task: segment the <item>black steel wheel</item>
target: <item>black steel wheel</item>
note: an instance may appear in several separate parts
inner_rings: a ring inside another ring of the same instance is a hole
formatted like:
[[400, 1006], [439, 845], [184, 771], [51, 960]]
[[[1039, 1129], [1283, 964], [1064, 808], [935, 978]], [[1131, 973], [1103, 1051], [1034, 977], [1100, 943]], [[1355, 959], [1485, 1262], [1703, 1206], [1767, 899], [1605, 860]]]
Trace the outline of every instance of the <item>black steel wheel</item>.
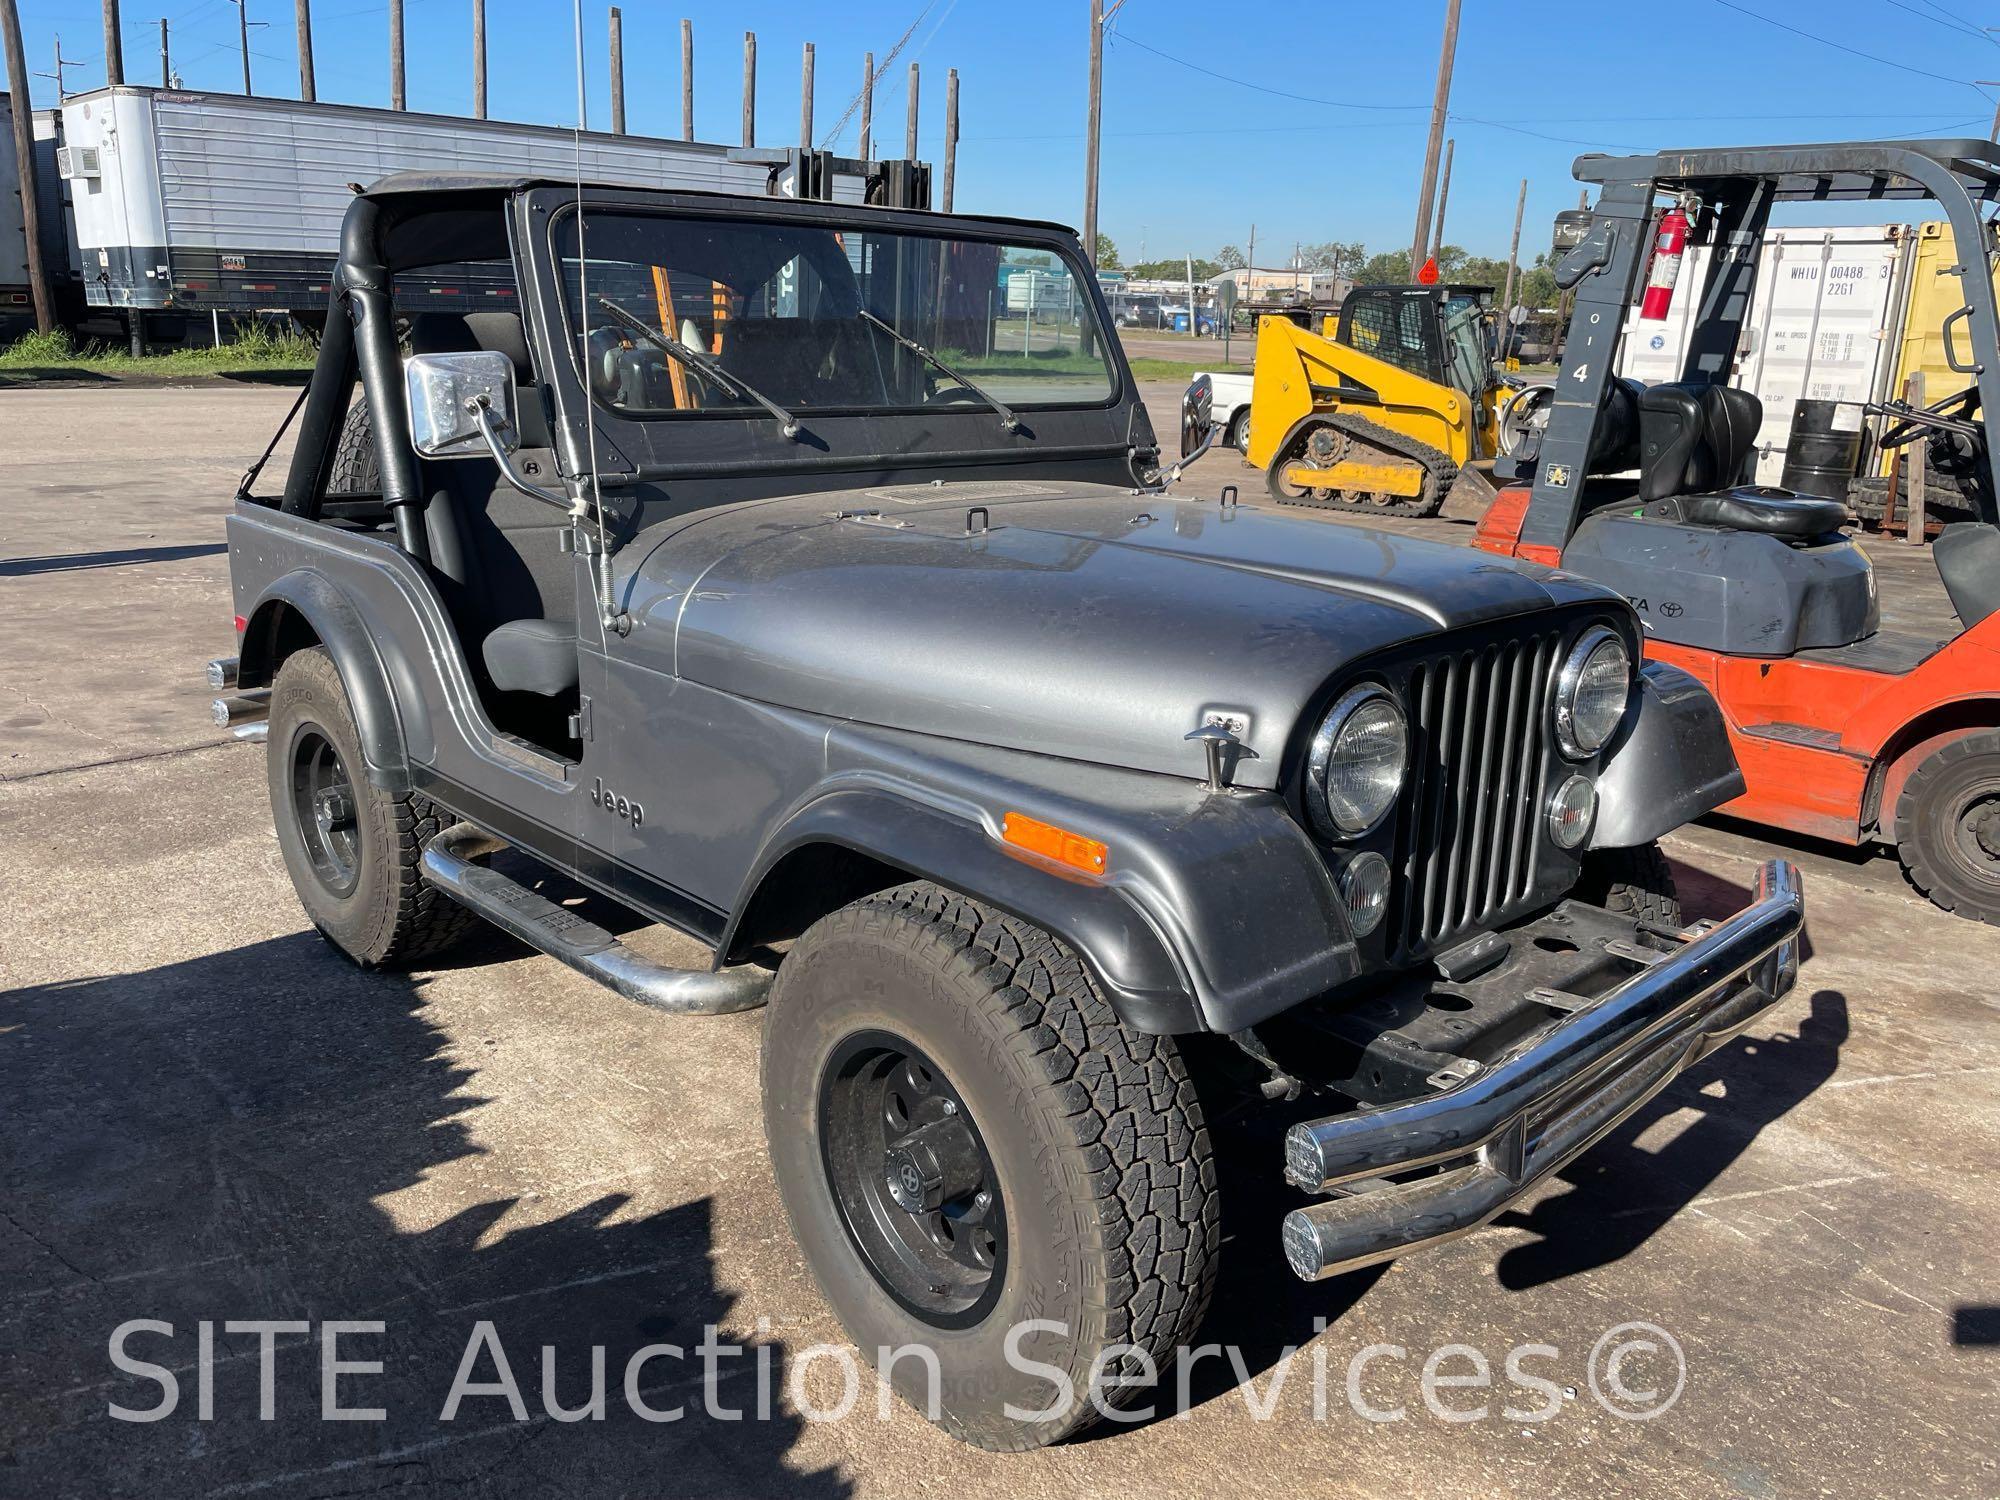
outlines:
[[361, 848], [354, 788], [339, 752], [318, 724], [302, 720], [295, 729], [289, 749], [291, 812], [312, 873], [329, 894], [339, 898], [350, 896], [358, 883]]
[[339, 671], [323, 648], [313, 647], [288, 656], [273, 681], [268, 735], [267, 776], [277, 841], [302, 907], [316, 929], [341, 952], [366, 968], [408, 963], [445, 949], [473, 923], [472, 914], [420, 878], [423, 845], [454, 818], [416, 793], [392, 794], [367, 781], [359, 734]]
[[871, 1030], [850, 1036], [828, 1056], [819, 1092], [820, 1144], [828, 1187], [857, 1252], [884, 1289], [910, 1313], [939, 1328], [961, 1328], [982, 1319], [1000, 1293], [1006, 1266], [1006, 1217], [996, 1169], [969, 1109], [941, 1068], [913, 1043], [885, 1031]]
[[1899, 857], [1912, 884], [1940, 908], [1971, 919], [2000, 926], [2000, 733], [1968, 734], [1941, 747], [1910, 775], [1896, 806]]

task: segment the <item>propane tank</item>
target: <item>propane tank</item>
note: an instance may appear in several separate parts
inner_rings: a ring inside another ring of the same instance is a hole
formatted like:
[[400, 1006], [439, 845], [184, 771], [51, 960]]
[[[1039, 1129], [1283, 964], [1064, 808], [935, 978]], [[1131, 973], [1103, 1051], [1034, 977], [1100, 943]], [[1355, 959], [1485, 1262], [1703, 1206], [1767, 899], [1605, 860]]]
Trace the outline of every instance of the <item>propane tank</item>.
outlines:
[[1667, 317], [1684, 257], [1690, 222], [1682, 208], [1675, 206], [1662, 215], [1657, 233], [1641, 310], [1642, 320], [1660, 321]]

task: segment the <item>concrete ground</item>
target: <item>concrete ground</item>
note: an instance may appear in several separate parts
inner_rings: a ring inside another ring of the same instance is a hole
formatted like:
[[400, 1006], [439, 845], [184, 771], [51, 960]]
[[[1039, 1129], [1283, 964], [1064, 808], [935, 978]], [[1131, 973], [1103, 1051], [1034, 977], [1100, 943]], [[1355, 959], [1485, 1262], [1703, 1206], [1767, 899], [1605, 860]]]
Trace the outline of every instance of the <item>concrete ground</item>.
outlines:
[[[1194, 1367], [1189, 1411], [1042, 1453], [998, 1458], [955, 1444], [900, 1407], [878, 1419], [872, 1385], [844, 1421], [810, 1421], [786, 1385], [824, 1412], [842, 1395], [834, 1359], [807, 1350], [842, 1341], [791, 1241], [765, 1165], [757, 1100], [758, 1015], [675, 1022], [638, 1009], [489, 932], [447, 966], [401, 977], [358, 974], [305, 929], [269, 829], [261, 753], [207, 729], [201, 662], [232, 647], [220, 524], [236, 479], [292, 398], [279, 389], [0, 391], [0, 1130], [0, 1495], [331, 1496], [374, 1491], [711, 1495], [1395, 1494], [1992, 1495], [2000, 1492], [2000, 1001], [2000, 932], [1948, 918], [1912, 896], [1890, 862], [1786, 845], [1806, 871], [1814, 950], [1795, 996], [1487, 1231], [1392, 1266], [1308, 1288], [1282, 1268], [1275, 1228], [1284, 1200], [1270, 1144], [1221, 1133], [1229, 1241], [1209, 1339], [1239, 1347]], [[1670, 841], [1693, 916], [1738, 904], [1767, 845], [1741, 829], [1696, 828]], [[490, 1321], [525, 1400], [473, 1393], [448, 1422], [440, 1410], [479, 1323]], [[322, 1324], [380, 1321], [336, 1352], [383, 1369], [338, 1380], [339, 1403], [383, 1410], [381, 1421], [321, 1421]], [[707, 1324], [771, 1354], [722, 1362], [721, 1398], [753, 1416], [728, 1422], [701, 1410], [694, 1351]], [[608, 1351], [610, 1398], [603, 1421], [557, 1422], [543, 1410], [541, 1347], [554, 1348], [559, 1401], [581, 1405], [593, 1345]], [[634, 1381], [652, 1408], [692, 1402], [678, 1423], [642, 1422], [623, 1398], [622, 1371], [638, 1347], [680, 1344], [689, 1363], [656, 1358]], [[1677, 1382], [1664, 1339], [1612, 1356], [1638, 1321], [1671, 1335], [1685, 1359], [1679, 1399], [1648, 1421], [1615, 1417], [1601, 1400], [1658, 1406]], [[173, 1371], [179, 1403], [150, 1424], [114, 1417], [161, 1403], [160, 1381], [113, 1366], [113, 1331], [135, 1320], [127, 1355]], [[226, 1321], [283, 1320], [271, 1334], [271, 1420], [259, 1420], [259, 1337]], [[1424, 1386], [1423, 1372], [1466, 1376], [1474, 1361], [1487, 1361], [1495, 1389]], [[1152, 392], [1161, 432], [1172, 432], [1177, 390]], [[1214, 457], [1188, 483], [1211, 487], [1235, 472]]]

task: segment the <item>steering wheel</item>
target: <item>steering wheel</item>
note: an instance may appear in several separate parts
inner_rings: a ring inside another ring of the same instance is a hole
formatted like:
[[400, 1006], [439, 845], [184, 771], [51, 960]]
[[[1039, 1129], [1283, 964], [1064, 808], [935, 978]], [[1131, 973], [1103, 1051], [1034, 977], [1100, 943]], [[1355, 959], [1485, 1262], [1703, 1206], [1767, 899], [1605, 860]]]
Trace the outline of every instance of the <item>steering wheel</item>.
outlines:
[[925, 407], [965, 404], [985, 405], [984, 400], [975, 393], [960, 386], [933, 390], [921, 404]]
[[1538, 383], [1521, 387], [1508, 396], [1498, 412], [1496, 420], [1499, 451], [1502, 456], [1512, 457], [1533, 438], [1537, 441], [1546, 428], [1556, 395], [1555, 386], [1549, 383]]
[[[1921, 409], [1925, 413], [1950, 421], [1961, 421], [1969, 418], [1980, 405], [1980, 387], [1975, 384]], [[1921, 437], [1941, 435], [1942, 431], [1938, 426], [1911, 416], [1895, 423], [1883, 431], [1877, 446], [1886, 449], [1907, 445]]]

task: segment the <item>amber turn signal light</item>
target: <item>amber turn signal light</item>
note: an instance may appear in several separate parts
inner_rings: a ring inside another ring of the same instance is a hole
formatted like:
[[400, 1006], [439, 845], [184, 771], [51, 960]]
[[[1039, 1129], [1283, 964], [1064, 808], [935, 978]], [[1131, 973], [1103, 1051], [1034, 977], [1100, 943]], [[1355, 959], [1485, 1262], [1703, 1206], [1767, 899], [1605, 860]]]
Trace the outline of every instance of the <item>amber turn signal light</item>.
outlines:
[[1109, 849], [1104, 843], [1013, 811], [1004, 814], [1001, 839], [1008, 844], [1064, 867], [1094, 876], [1105, 874]]

